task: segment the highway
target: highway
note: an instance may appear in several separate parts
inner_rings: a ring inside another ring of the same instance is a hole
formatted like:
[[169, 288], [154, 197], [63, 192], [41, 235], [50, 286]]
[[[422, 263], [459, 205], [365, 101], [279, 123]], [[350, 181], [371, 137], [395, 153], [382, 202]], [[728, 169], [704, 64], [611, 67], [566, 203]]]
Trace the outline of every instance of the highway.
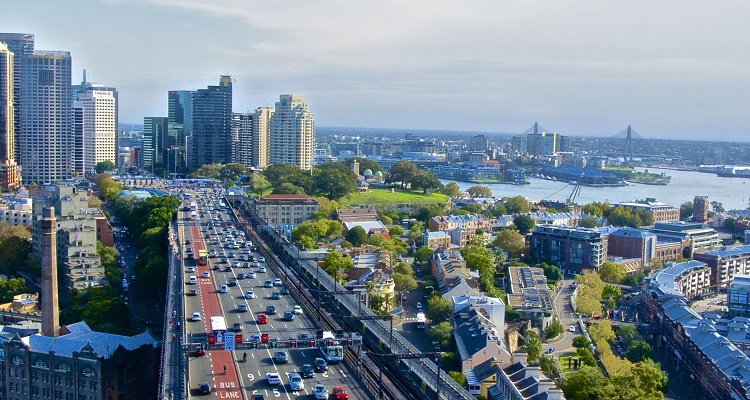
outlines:
[[[301, 304], [292, 294], [278, 295], [278, 299], [272, 298], [274, 292], [280, 292], [285, 285], [266, 287], [265, 282], [277, 278], [271, 267], [262, 272], [265, 266], [257, 251], [252, 250], [228, 207], [222, 207], [221, 193], [213, 193], [209, 190], [205, 196], [191, 190], [190, 198], [183, 201], [183, 207], [189, 207], [190, 202], [197, 202], [196, 222], [190, 220], [191, 210], [181, 209], [178, 213], [180, 227], [178, 236], [182, 244], [181, 257], [183, 264], [184, 326], [188, 371], [188, 397], [200, 397], [200, 382], [209, 382], [212, 389], [211, 396], [221, 399], [252, 399], [254, 394], [261, 393], [267, 398], [286, 398], [313, 399], [312, 386], [319, 383], [325, 385], [329, 392], [336, 386], [344, 386], [351, 399], [372, 399], [370, 393], [363, 389], [357, 377], [344, 363], [330, 364], [327, 371], [304, 380], [304, 389], [293, 392], [289, 385], [289, 374], [299, 371], [304, 364], [312, 364], [322, 355], [318, 348], [305, 348], [306, 340], [299, 340], [302, 335], [315, 338], [317, 327], [311, 316], [314, 311], [302, 307], [301, 314], [295, 315], [292, 321], [284, 321], [284, 313]], [[243, 340], [236, 350], [225, 350], [218, 344], [209, 346], [205, 356], [196, 356], [194, 352], [202, 344], [206, 344], [212, 330], [210, 317], [223, 317], [230, 332], [236, 323]], [[267, 334], [270, 339], [269, 344], [259, 343], [258, 349], [251, 349], [252, 334]], [[289, 356], [289, 363], [277, 363], [271, 358], [277, 350], [284, 350]], [[282, 385], [269, 385], [265, 375], [271, 372], [279, 373]], [[197, 258], [202, 249], [213, 255], [205, 266], [198, 265]], [[267, 315], [268, 321], [264, 324], [258, 323], [259, 314], [266, 313], [269, 304], [276, 308], [276, 314]], [[297, 339], [301, 343], [297, 349], [288, 349], [289, 339]], [[279, 340], [280, 348], [267, 348], [273, 339]], [[201, 321], [190, 321], [194, 312], [200, 313]], [[251, 271], [255, 273], [255, 278], [240, 278], [240, 274], [248, 275]], [[255, 298], [244, 298], [248, 290], [254, 291]], [[188, 249], [192, 250], [195, 260], [188, 257]], [[196, 277], [196, 284], [190, 284], [190, 276]], [[226, 285], [227, 291], [221, 294], [222, 285]], [[247, 360], [243, 362], [243, 353], [247, 353]], [[242, 304], [248, 311], [239, 311]], [[196, 295], [189, 295], [192, 288]]]

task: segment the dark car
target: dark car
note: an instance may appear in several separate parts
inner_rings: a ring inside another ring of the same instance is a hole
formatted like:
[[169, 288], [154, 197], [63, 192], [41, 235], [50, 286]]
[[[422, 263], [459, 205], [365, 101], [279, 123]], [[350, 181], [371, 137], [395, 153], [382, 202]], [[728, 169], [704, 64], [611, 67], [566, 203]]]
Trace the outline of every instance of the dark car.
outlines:
[[314, 363], [315, 367], [314, 367], [316, 372], [323, 372], [327, 371], [328, 368], [327, 363], [323, 358], [316, 358]]
[[265, 395], [261, 393], [255, 393], [253, 396], [253, 400], [265, 400]]
[[304, 364], [301, 369], [300, 374], [303, 378], [313, 378], [315, 375], [314, 369], [313, 369], [312, 365], [308, 364]]
[[231, 286], [237, 286], [237, 280], [235, 279], [231, 279], [230, 281], [229, 279], [228, 285]]
[[287, 310], [284, 314], [284, 320], [287, 321], [293, 321], [294, 319], [294, 315], [292, 312], [288, 311]]
[[210, 382], [202, 382], [200, 385], [200, 393], [205, 395], [211, 393], [211, 387], [209, 383]]
[[290, 293], [289, 289], [286, 287], [282, 287], [279, 293], [282, 295], [289, 295]]
[[273, 305], [268, 305], [266, 310], [266, 314], [268, 315], [272, 315], [276, 314], [276, 307]]
[[275, 300], [279, 300], [281, 297], [281, 296], [280, 292], [273, 292], [271, 296], [271, 298]]

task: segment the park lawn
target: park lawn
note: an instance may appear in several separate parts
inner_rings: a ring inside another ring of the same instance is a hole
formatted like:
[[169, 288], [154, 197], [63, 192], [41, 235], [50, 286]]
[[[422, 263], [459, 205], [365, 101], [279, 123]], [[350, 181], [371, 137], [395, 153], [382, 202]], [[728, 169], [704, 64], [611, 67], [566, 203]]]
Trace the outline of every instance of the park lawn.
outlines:
[[574, 369], [568, 367], [568, 358], [570, 355], [574, 360], [577, 356], [578, 358], [577, 353], [573, 352], [567, 352], [569, 353], [564, 353], [558, 356], [558, 362], [562, 376], [565, 377], [570, 373], [574, 372]]
[[443, 204], [447, 202], [449, 198], [445, 195], [437, 193], [432, 193], [424, 194], [420, 191], [402, 190], [396, 189], [394, 193], [391, 193], [390, 189], [372, 189], [367, 192], [354, 193], [341, 198], [338, 202], [343, 205], [377, 205], [406, 204]]

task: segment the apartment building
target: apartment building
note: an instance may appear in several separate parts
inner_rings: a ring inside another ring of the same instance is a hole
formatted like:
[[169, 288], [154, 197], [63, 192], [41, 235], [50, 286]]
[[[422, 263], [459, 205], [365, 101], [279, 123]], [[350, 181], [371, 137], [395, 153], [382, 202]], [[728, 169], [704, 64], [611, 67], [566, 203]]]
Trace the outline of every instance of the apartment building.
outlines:
[[530, 254], [534, 263], [546, 262], [557, 266], [568, 273], [579, 273], [586, 269], [597, 269], [606, 261], [607, 251], [607, 241], [605, 235], [597, 229], [593, 229], [577, 227], [537, 226], [531, 234], [530, 241]]

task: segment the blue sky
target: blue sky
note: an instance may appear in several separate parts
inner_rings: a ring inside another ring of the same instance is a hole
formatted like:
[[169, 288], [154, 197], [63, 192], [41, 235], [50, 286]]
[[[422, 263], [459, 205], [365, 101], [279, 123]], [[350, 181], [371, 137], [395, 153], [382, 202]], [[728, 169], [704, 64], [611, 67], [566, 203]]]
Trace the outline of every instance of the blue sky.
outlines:
[[218, 75], [228, 73], [236, 80], [234, 102], [235, 112], [273, 105], [281, 93], [304, 93], [319, 126], [333, 126], [509, 132], [523, 132], [536, 121], [554, 132], [573, 135], [612, 136], [630, 124], [643, 137], [735, 140], [750, 141], [750, 23], [750, 1], [559, 1], [555, 0], [391, 1], [288, 0], [283, 2], [246, 0], [28, 0], [5, 2], [0, 15], [0, 31], [34, 33], [38, 49], [71, 51], [74, 62], [73, 82], [80, 81], [82, 68], [88, 68], [90, 80], [116, 86], [120, 92], [120, 121], [141, 123], [143, 116], [166, 115], [166, 92], [175, 89], [195, 89], [218, 83]]

